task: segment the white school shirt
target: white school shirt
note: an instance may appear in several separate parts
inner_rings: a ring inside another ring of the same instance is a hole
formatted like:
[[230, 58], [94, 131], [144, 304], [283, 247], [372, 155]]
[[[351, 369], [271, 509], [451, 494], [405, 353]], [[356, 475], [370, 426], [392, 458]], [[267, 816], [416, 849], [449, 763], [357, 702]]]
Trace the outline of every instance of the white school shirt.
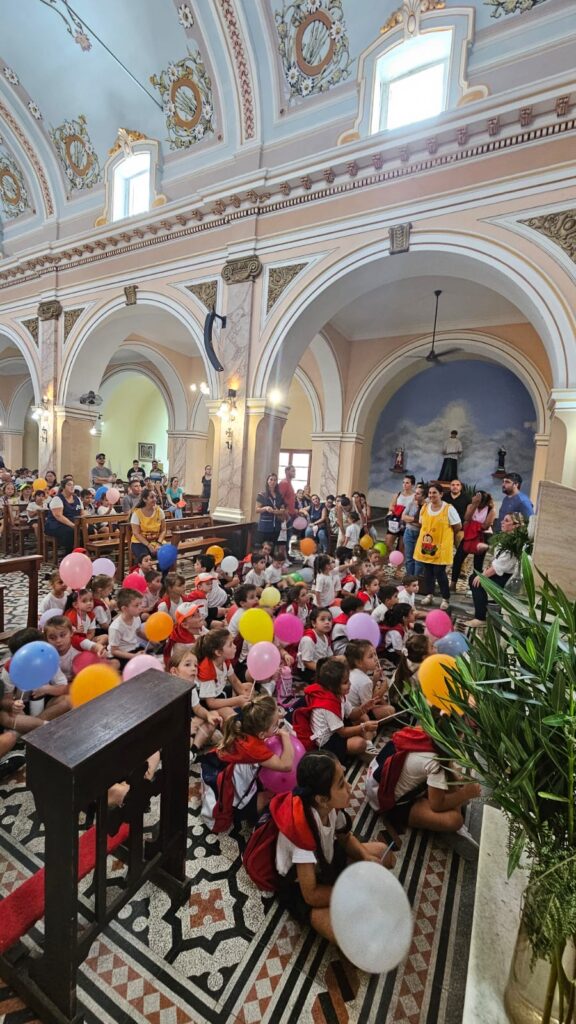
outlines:
[[244, 584], [254, 586], [258, 588], [264, 588], [266, 584], [265, 573], [261, 574], [256, 573], [254, 569], [250, 569], [246, 576], [244, 580]]
[[227, 603], [228, 597], [226, 590], [219, 585], [218, 581], [215, 580], [212, 587], [208, 593], [207, 597], [206, 606], [210, 609], [223, 607]]
[[[315, 864], [318, 860], [315, 852], [297, 847], [281, 831], [277, 839], [275, 863], [277, 871], [282, 876], [287, 875], [293, 865], [307, 863]], [[321, 846], [323, 855], [327, 863], [332, 863], [337, 829], [343, 830], [346, 826], [346, 819], [342, 812], [332, 809], [329, 813], [329, 819], [327, 825], [323, 824], [317, 811], [312, 807], [312, 812]]]
[[[314, 594], [314, 600], [317, 606], [325, 608], [332, 604], [334, 600], [336, 590], [334, 580], [331, 574], [319, 573], [316, 577], [313, 588]], [[318, 599], [315, 594], [319, 595]]]
[[121, 651], [129, 653], [137, 649], [140, 645], [140, 639], [138, 635], [137, 630], [141, 628], [141, 621], [140, 617], [135, 617], [131, 623], [126, 623], [119, 614], [112, 622], [109, 628], [108, 634], [109, 642], [109, 650], [112, 654], [112, 647], [117, 647]]
[[404, 635], [400, 633], [397, 629], [391, 629], [385, 633], [384, 639], [385, 649], [394, 653], [401, 653], [404, 645]]
[[359, 542], [361, 530], [362, 528], [360, 523], [351, 523], [346, 527], [345, 536], [345, 542], [344, 546], [347, 548], [354, 548]]
[[371, 616], [378, 624], [382, 624], [384, 620], [386, 614], [389, 609], [387, 608], [386, 604], [382, 602], [371, 612]]
[[232, 682], [232, 677], [234, 673], [233, 666], [225, 662], [221, 667], [214, 664], [216, 675], [216, 679], [204, 680], [198, 680], [200, 700], [223, 697], [227, 684]]
[[58, 609], [62, 615], [63, 614], [67, 599], [67, 592], [61, 597], [56, 597], [51, 591], [41, 600], [39, 608], [39, 617], [48, 610], [53, 609]]
[[409, 592], [403, 588], [399, 588], [398, 595], [399, 603], [409, 604], [413, 608], [415, 608], [415, 594]]
[[154, 595], [148, 589], [141, 595], [143, 604], [142, 611], [147, 613], [157, 603], [158, 599], [158, 594]]
[[278, 568], [271, 564], [264, 572], [264, 578], [267, 586], [272, 586], [282, 581], [282, 572], [281, 568]]
[[176, 611], [179, 604], [171, 602], [169, 598], [165, 598], [158, 604], [158, 611], [163, 612], [169, 614], [174, 622], [176, 623]]
[[59, 658], [59, 667], [64, 676], [66, 681], [70, 684], [75, 674], [73, 668], [73, 662], [78, 653], [77, 649], [72, 646], [70, 646], [69, 650]]
[[316, 743], [318, 747], [324, 746], [329, 740], [333, 732], [343, 727], [345, 718], [348, 718], [353, 708], [346, 698], [341, 698], [341, 712], [340, 717], [327, 709], [319, 708], [313, 710], [310, 717], [311, 729], [311, 737]]
[[[0, 671], [0, 693], [4, 692], [4, 696], [9, 696], [17, 689], [19, 689], [9, 676], [9, 672], [5, 664]], [[68, 680], [65, 675], [59, 667], [53, 677], [49, 680], [47, 685], [59, 686], [68, 684]], [[73, 649], [76, 656], [78, 651]]]
[[354, 707], [359, 707], [373, 698], [373, 681], [366, 673], [356, 667], [350, 671], [350, 690], [348, 696], [349, 703]]
[[111, 612], [108, 606], [104, 605], [95, 605], [93, 610], [95, 621], [100, 627], [105, 627], [109, 626], [112, 620]]
[[[234, 639], [239, 635], [239, 624], [240, 620], [247, 609], [239, 608], [232, 617], [228, 625], [228, 629]], [[247, 658], [250, 647], [246, 640], [244, 640], [238, 659], [241, 662], [245, 662]]]
[[[405, 795], [418, 786], [426, 784], [427, 786], [445, 791], [449, 789], [445, 771], [441, 764], [431, 752], [412, 752], [407, 755], [394, 793], [396, 803]], [[378, 796], [378, 783], [374, 778], [374, 774], [378, 766], [378, 761], [376, 757], [368, 767], [365, 786], [367, 799], [373, 810], [379, 811]]]
[[315, 632], [315, 639], [307, 636], [303, 636], [299, 643], [297, 656], [298, 666], [301, 670], [305, 669], [304, 662], [317, 662], [319, 658], [331, 656], [333, 652], [330, 643], [326, 637]]

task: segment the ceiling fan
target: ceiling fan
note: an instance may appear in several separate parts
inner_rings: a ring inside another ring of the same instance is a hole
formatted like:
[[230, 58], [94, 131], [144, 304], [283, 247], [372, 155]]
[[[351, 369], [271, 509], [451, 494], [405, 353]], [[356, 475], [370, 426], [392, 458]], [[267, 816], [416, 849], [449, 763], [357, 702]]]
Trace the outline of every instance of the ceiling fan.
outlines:
[[102, 397], [91, 390], [86, 393], [80, 396], [79, 401], [80, 404], [92, 407], [101, 405], [103, 401]]
[[440, 364], [443, 357], [459, 352], [461, 349], [454, 347], [445, 350], [440, 353], [436, 352], [435, 348], [439, 298], [442, 293], [439, 289], [434, 292], [436, 298], [434, 319], [432, 343], [430, 351], [424, 356], [416, 356], [411, 358], [423, 359], [430, 364]]

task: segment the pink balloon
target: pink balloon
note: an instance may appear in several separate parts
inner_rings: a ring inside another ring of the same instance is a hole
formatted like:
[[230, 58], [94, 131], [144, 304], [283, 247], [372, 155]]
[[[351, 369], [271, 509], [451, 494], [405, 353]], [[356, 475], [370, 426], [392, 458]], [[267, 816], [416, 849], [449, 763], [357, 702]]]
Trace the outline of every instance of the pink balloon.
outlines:
[[[264, 767], [260, 769], [259, 778], [264, 789], [276, 793], [290, 792], [297, 784], [296, 773], [298, 764], [305, 752], [303, 745], [295, 736], [290, 735], [290, 740], [294, 750], [294, 757], [292, 767], [289, 772], [275, 771]], [[278, 756], [282, 755], [283, 747], [281, 739], [276, 735], [265, 740], [266, 745]]]
[[401, 565], [404, 561], [404, 556], [402, 552], [397, 550], [393, 550], [389, 555], [388, 559], [390, 564], [397, 567]]
[[135, 590], [142, 594], [146, 593], [147, 585], [145, 578], [136, 572], [131, 572], [124, 580], [122, 586], [123, 588], [127, 588]]
[[137, 676], [150, 669], [164, 671], [163, 667], [159, 660], [151, 655], [143, 653], [131, 659], [127, 662], [122, 675], [123, 681], [127, 681]]
[[96, 559], [93, 563], [93, 575], [105, 575], [114, 578], [116, 571], [116, 567], [113, 561], [108, 558], [103, 557]]
[[449, 615], [444, 611], [436, 609], [428, 613], [425, 620], [425, 625], [430, 635], [438, 639], [442, 638], [452, 631], [452, 621]]
[[294, 529], [299, 530], [305, 530], [308, 525], [308, 522], [306, 518], [302, 516], [297, 516], [293, 521], [292, 525]]
[[72, 660], [72, 670], [75, 676], [76, 675], [85, 668], [98, 662], [102, 662], [102, 659], [96, 654], [90, 651], [82, 651]]
[[254, 680], [259, 681], [272, 678], [276, 673], [280, 665], [280, 652], [276, 646], [271, 642], [267, 641], [260, 641], [253, 646], [249, 651], [247, 659], [247, 667], [250, 674]]
[[120, 491], [115, 488], [109, 488], [106, 493], [104, 497], [105, 501], [111, 506], [115, 504], [119, 501], [120, 497]]
[[296, 615], [289, 613], [282, 613], [276, 618], [274, 624], [275, 637], [281, 642], [287, 644], [298, 644], [303, 635], [304, 631], [304, 625], [301, 619]]
[[93, 576], [93, 568], [91, 560], [84, 554], [73, 552], [65, 557], [61, 562], [59, 568], [60, 577], [67, 586], [75, 590], [84, 588]]
[[378, 624], [370, 615], [363, 611], [359, 611], [351, 616], [347, 623], [345, 628], [349, 640], [367, 640], [377, 648], [381, 640], [380, 630]]

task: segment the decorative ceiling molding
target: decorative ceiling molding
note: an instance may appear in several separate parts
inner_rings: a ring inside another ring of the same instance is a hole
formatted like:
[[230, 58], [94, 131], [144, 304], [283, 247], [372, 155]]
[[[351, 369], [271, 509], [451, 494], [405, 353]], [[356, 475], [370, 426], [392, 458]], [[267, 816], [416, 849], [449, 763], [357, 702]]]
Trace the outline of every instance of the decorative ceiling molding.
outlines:
[[439, 168], [452, 166], [482, 157], [576, 131], [576, 117], [562, 122], [557, 121], [495, 138], [485, 137], [484, 141], [458, 148], [452, 128], [452, 142], [446, 141], [442, 152], [428, 153], [425, 139], [418, 142], [423, 158], [402, 163], [399, 147], [384, 160], [382, 153], [371, 153], [355, 161], [355, 174], [351, 175], [349, 158], [345, 158], [340, 165], [332, 161], [328, 184], [323, 172], [316, 169], [306, 179], [310, 178], [310, 189], [302, 183], [302, 171], [295, 171], [293, 182], [279, 182], [274, 193], [268, 191], [265, 201], [255, 207], [249, 198], [250, 193], [243, 193], [239, 208], [227, 196], [223, 201], [231, 209], [220, 215], [212, 214], [213, 199], [205, 201], [206, 216], [200, 206], [131, 227], [124, 226], [119, 232], [39, 254], [22, 260], [16, 259], [0, 272], [0, 290], [9, 287], [13, 281], [36, 280], [58, 268], [59, 273], [117, 255], [125, 255], [163, 242], [225, 227], [237, 220], [284, 211], [304, 204], [321, 202], [359, 189], [370, 188]]
[[66, 342], [75, 324], [83, 312], [85, 307], [79, 307], [81, 308], [68, 309], [64, 311], [64, 342]]
[[244, 140], [254, 139], [256, 132], [255, 124], [254, 93], [250, 64], [245, 51], [245, 44], [234, 6], [233, 0], [218, 0], [219, 5], [231, 46], [240, 89], [242, 112], [242, 122]]
[[45, 212], [47, 218], [53, 216], [55, 209], [51, 190], [49, 185], [47, 176], [34, 148], [25, 134], [17, 120], [0, 99], [0, 120], [4, 120], [8, 125], [22, 146], [35, 171], [39, 184], [44, 204]]
[[70, 190], [78, 190], [89, 189], [101, 181], [102, 177], [98, 156], [91, 142], [86, 125], [86, 117], [81, 113], [77, 119], [67, 120], [55, 129], [50, 130], [50, 135], [65, 174]]
[[217, 280], [205, 280], [189, 285], [185, 285], [186, 289], [192, 293], [204, 306], [207, 310], [211, 311], [216, 306], [218, 284]]
[[408, 38], [417, 34], [419, 30], [420, 15], [439, 10], [445, 9], [446, 5], [445, 0], [403, 0], [402, 5], [392, 13], [380, 30], [380, 35], [385, 35], [403, 25], [406, 37]]
[[277, 49], [280, 56], [290, 101], [319, 93], [325, 93], [332, 87], [348, 78], [353, 61], [349, 51], [349, 43], [341, 0], [303, 0], [284, 0], [282, 10], [274, 12], [279, 41]]
[[39, 318], [37, 317], [21, 320], [20, 322], [32, 338], [36, 346], [38, 346], [39, 340]]
[[15, 218], [27, 212], [31, 209], [28, 193], [21, 168], [11, 156], [4, 152], [0, 152], [0, 207], [5, 218], [8, 219]]
[[199, 50], [195, 50], [176, 62], [169, 63], [167, 68], [158, 75], [150, 75], [150, 82], [159, 92], [163, 103], [170, 149], [181, 149], [189, 147], [215, 131], [213, 105], [212, 84]]
[[490, 17], [495, 18], [514, 13], [523, 13], [546, 1], [544, 0], [484, 0], [485, 4], [492, 8]]
[[576, 207], [568, 210], [531, 218], [518, 222], [544, 235], [561, 248], [575, 264], [576, 262]]
[[268, 314], [286, 288], [303, 269], [308, 266], [308, 262], [302, 262], [288, 265], [272, 267], [268, 268], [267, 296], [266, 301], [266, 314]]

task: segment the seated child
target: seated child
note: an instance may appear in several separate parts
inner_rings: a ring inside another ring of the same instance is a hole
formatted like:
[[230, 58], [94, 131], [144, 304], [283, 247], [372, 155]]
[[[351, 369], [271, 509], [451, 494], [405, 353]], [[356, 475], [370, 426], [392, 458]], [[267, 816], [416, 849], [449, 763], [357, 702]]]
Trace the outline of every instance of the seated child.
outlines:
[[[258, 770], [263, 765], [272, 771], [289, 772], [293, 765], [294, 751], [288, 728], [280, 728], [281, 715], [275, 700], [272, 696], [264, 694], [246, 702], [243, 707], [241, 716], [233, 715], [227, 718], [224, 724], [222, 740], [215, 752], [220, 765], [204, 760], [202, 764], [202, 820], [216, 832], [224, 831], [231, 827], [239, 811], [254, 821], [270, 801], [271, 793], [258, 788]], [[265, 739], [277, 734], [282, 744], [282, 754], [276, 754], [264, 743]]]
[[265, 576], [266, 564], [266, 556], [263, 554], [253, 553], [251, 560], [251, 568], [245, 576], [244, 581], [246, 585], [256, 586], [261, 592], [267, 585]]
[[122, 588], [118, 593], [117, 600], [118, 614], [109, 627], [108, 640], [110, 656], [118, 659], [122, 665], [133, 658], [142, 653], [142, 641], [146, 639], [141, 627], [140, 613], [142, 609], [142, 596], [138, 591], [128, 588]]
[[398, 599], [400, 603], [410, 604], [412, 608], [416, 608], [415, 601], [415, 597], [419, 590], [419, 582], [418, 577], [411, 575], [405, 575], [398, 590]]
[[284, 610], [287, 613], [296, 614], [305, 624], [309, 618], [311, 597], [306, 583], [299, 583], [290, 587], [286, 592], [286, 606]]
[[276, 547], [273, 552], [271, 564], [264, 570], [264, 576], [265, 586], [275, 586], [278, 590], [282, 591], [286, 589], [288, 584], [283, 577], [284, 557], [284, 551], [280, 548]]
[[[69, 710], [70, 704], [66, 694], [68, 689], [65, 678], [58, 672], [50, 683], [31, 692], [26, 690], [26, 700], [34, 699], [39, 700], [49, 695], [51, 707], [47, 705], [39, 715], [25, 715], [25, 703], [17, 687], [10, 678], [10, 658], [2, 667], [0, 674], [0, 757], [3, 757], [13, 749], [19, 737], [26, 734]], [[27, 644], [44, 639], [41, 632], [33, 628], [23, 628], [12, 635], [7, 643], [11, 656]], [[20, 765], [13, 765], [15, 770]]]
[[166, 666], [170, 663], [172, 652], [175, 647], [186, 647], [192, 650], [195, 646], [199, 636], [207, 632], [204, 620], [201, 613], [201, 605], [189, 602], [182, 602], [176, 612], [176, 623], [170, 636], [165, 644], [163, 655]]
[[216, 572], [205, 572], [198, 575], [195, 579], [193, 589], [184, 595], [183, 600], [187, 602], [201, 604], [201, 613], [204, 619], [208, 620], [208, 603], [211, 592], [218, 578]]
[[67, 598], [64, 615], [71, 622], [73, 629], [72, 645], [78, 651], [90, 651], [99, 656], [103, 656], [106, 650], [106, 638], [96, 640], [96, 624], [93, 609], [94, 604], [92, 592], [86, 588], [70, 592]]
[[386, 613], [398, 603], [398, 587], [392, 584], [388, 584], [381, 587], [379, 591], [379, 596], [380, 602], [371, 613], [373, 617], [378, 624], [382, 624]]
[[336, 586], [333, 571], [333, 559], [328, 555], [318, 555], [314, 561], [314, 582], [312, 586], [312, 592], [315, 605], [319, 608], [328, 608], [332, 603], [336, 595]]
[[49, 575], [49, 592], [41, 600], [39, 606], [39, 618], [48, 610], [53, 609], [58, 609], [62, 615], [64, 614], [67, 598], [67, 586], [62, 580], [59, 574], [59, 570], [55, 569]]
[[299, 677], [308, 682], [312, 682], [316, 676], [317, 663], [319, 659], [329, 657], [332, 653], [332, 648], [329, 639], [333, 623], [333, 619], [329, 609], [315, 606], [311, 609], [308, 621], [308, 627], [298, 645], [297, 664]]
[[250, 646], [242, 637], [239, 631], [239, 623], [244, 613], [251, 608], [258, 607], [258, 589], [253, 585], [242, 584], [235, 590], [234, 597], [236, 609], [229, 622], [229, 631], [235, 642], [236, 656], [236, 671], [241, 680], [245, 679], [246, 669], [246, 662]]
[[191, 691], [192, 718], [191, 723], [191, 751], [195, 758], [214, 736], [215, 731], [222, 725], [222, 716], [216, 711], [210, 711], [201, 705], [198, 692], [197, 677], [198, 664], [196, 655], [188, 645], [177, 643], [172, 649], [168, 664], [169, 673], [190, 683]]
[[227, 629], [211, 631], [198, 638], [195, 649], [199, 664], [198, 668], [199, 690], [200, 700], [208, 710], [217, 710], [224, 720], [234, 714], [234, 709], [245, 705], [253, 689], [252, 684], [242, 684], [231, 665], [236, 651], [233, 637]]
[[351, 615], [363, 611], [364, 607], [362, 600], [359, 596], [354, 596], [350, 594], [342, 598], [339, 610], [339, 614], [333, 619], [333, 627], [331, 637], [331, 645], [334, 654], [344, 654], [349, 641], [347, 633], [346, 627]]
[[160, 599], [157, 611], [168, 613], [175, 622], [176, 610], [182, 600], [185, 588], [185, 580], [183, 576], [176, 572], [169, 572], [164, 578], [160, 594]]
[[116, 606], [115, 602], [111, 601], [111, 597], [114, 587], [114, 583], [112, 579], [105, 575], [100, 575], [92, 578], [90, 582], [89, 587], [93, 596], [93, 603], [94, 617], [96, 625], [96, 632], [97, 636], [107, 633], [112, 619], [112, 611]]
[[347, 699], [350, 688], [350, 671], [345, 656], [335, 656], [322, 660], [318, 672], [318, 683], [313, 684], [305, 689], [308, 708], [298, 710], [293, 718], [297, 734], [296, 715], [302, 720], [303, 712], [308, 714], [310, 729], [310, 740], [319, 747], [329, 749], [342, 761], [346, 761], [349, 756], [360, 756], [365, 753], [374, 753], [376, 749], [371, 741], [378, 727], [378, 721], [369, 721], [366, 714], [359, 708], [353, 708]]
[[432, 641], [426, 634], [418, 634], [414, 633], [407, 637], [401, 654], [398, 663], [390, 689], [390, 699], [396, 708], [402, 705], [402, 697], [412, 689], [417, 689], [419, 685], [418, 671], [425, 658], [434, 653]]
[[394, 709], [388, 699], [388, 683], [381, 669], [375, 647], [367, 640], [354, 640], [347, 644], [345, 654], [350, 670], [350, 689], [348, 700], [351, 706], [359, 708], [371, 718], [379, 721], [394, 714]]
[[[31, 701], [43, 701], [44, 708], [37, 711], [35, 718], [45, 721], [50, 721], [70, 710], [71, 706], [68, 695], [69, 691], [68, 681], [60, 667], [49, 682], [33, 690], [26, 691], [23, 698], [24, 702]], [[13, 634], [6, 643], [12, 656], [26, 644], [44, 640], [44, 635], [40, 630], [29, 628], [24, 628]], [[2, 676], [5, 692], [16, 689], [9, 676], [10, 660], [3, 665]], [[73, 654], [77, 655], [79, 651], [75, 650]]]
[[74, 676], [73, 663], [79, 652], [73, 645], [74, 630], [72, 624], [68, 618], [62, 615], [53, 617], [47, 622], [44, 628], [44, 639], [56, 649], [60, 660], [60, 669], [67, 682], [71, 682]]
[[357, 596], [362, 600], [364, 606], [364, 610], [370, 614], [382, 603], [379, 596], [380, 586], [380, 581], [378, 576], [373, 573], [363, 577], [362, 586]]
[[137, 558], [137, 567], [134, 571], [139, 575], [145, 576], [147, 572], [156, 568], [153, 557], [148, 550]]
[[142, 608], [141, 617], [144, 622], [156, 609], [159, 603], [162, 587], [162, 573], [156, 569], [151, 569], [144, 572], [144, 577], [147, 584], [147, 589], [142, 595]]
[[341, 581], [341, 590], [356, 596], [358, 595], [362, 588], [362, 579], [364, 572], [364, 563], [360, 561], [352, 561], [349, 566], [348, 571], [343, 577]]
[[397, 665], [402, 652], [407, 632], [414, 626], [415, 614], [411, 605], [398, 603], [386, 613], [381, 631], [383, 635], [383, 644], [386, 658], [393, 664]]

